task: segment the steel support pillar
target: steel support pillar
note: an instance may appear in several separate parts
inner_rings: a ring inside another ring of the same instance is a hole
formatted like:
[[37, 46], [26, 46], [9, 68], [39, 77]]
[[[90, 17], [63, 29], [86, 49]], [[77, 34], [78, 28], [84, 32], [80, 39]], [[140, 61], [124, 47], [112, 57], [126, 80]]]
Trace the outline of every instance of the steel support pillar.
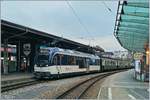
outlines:
[[17, 71], [19, 72], [20, 71], [21, 61], [21, 42], [19, 41], [17, 45]]
[[8, 40], [6, 40], [8, 39], [4, 40], [4, 67], [3, 65], [4, 69], [3, 67], [4, 71], [4, 74], [8, 74]]
[[33, 61], [35, 61], [35, 57], [37, 52], [36, 50], [37, 48], [37, 44], [33, 42], [31, 44], [31, 52], [29, 56], [30, 64], [30, 66], [29, 71], [32, 72], [34, 71], [34, 66], [35, 62]]

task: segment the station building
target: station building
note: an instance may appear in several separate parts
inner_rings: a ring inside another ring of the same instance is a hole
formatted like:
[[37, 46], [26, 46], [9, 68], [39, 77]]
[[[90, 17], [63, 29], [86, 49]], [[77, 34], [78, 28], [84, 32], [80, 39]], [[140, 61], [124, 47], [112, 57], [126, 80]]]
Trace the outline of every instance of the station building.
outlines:
[[[7, 57], [8, 61], [8, 67], [9, 65], [8, 72], [12, 73], [10, 72], [16, 72], [17, 68], [17, 63], [16, 50], [16, 46], [10, 45], [9, 44], [7, 49], [8, 55], [8, 59]], [[4, 46], [2, 45], [0, 49], [1, 53], [1, 72], [3, 75], [4, 71]]]
[[24, 26], [13, 23], [5, 20], [1, 20], [1, 49], [0, 47], [1, 53], [1, 73], [4, 74], [8, 74], [14, 72], [33, 72], [34, 70], [34, 58], [37, 53], [40, 46], [55, 47], [59, 47], [59, 48], [75, 50], [82, 52], [89, 53], [93, 54], [95, 51], [103, 52], [105, 50], [101, 48], [97, 49], [97, 48], [86, 45], [70, 40], [60, 37], [52, 35], [51, 34], [40, 31]]

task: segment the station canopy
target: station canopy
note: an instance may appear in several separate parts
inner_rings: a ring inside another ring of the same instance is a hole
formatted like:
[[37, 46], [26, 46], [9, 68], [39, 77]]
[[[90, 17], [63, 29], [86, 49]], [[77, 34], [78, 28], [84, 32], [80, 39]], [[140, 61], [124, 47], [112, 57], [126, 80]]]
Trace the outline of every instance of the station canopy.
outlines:
[[145, 51], [144, 46], [148, 44], [149, 42], [149, 0], [130, 0], [126, 1], [121, 1], [118, 3], [118, 7], [116, 19], [115, 25], [114, 34], [116, 38], [121, 45], [121, 46], [130, 51], [139, 52], [143, 52]]
[[[78, 51], [83, 52], [90, 53], [94, 53], [95, 50], [97, 50], [97, 48], [92, 47], [88, 45], [87, 45], [77, 42], [61, 37], [53, 35], [49, 33], [44, 32], [31, 28], [14, 23], [4, 20], [1, 19], [1, 42], [3, 47], [3, 45], [5, 40], [9, 41], [8, 42], [8, 44], [15, 45], [17, 45], [19, 41], [23, 43], [32, 43], [36, 45], [46, 45], [50, 47], [57, 47], [65, 49], [69, 49]], [[104, 52], [104, 49], [99, 47], [98, 51], [103, 52]]]

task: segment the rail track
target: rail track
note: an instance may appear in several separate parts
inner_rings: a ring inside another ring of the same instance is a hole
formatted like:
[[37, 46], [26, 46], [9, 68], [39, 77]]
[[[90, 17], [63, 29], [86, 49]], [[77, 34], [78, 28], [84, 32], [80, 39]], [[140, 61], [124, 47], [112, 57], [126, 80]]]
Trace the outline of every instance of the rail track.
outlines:
[[7, 85], [5, 85], [1, 86], [1, 92], [3, 92], [15, 89], [20, 88], [26, 86], [27, 86], [31, 85], [36, 84], [41, 82], [35, 79], [31, 79], [29, 80], [23, 81], [11, 84]]
[[[68, 95], [69, 96], [68, 94], [72, 92], [73, 91], [78, 90], [77, 88], [80, 88], [80, 92], [77, 92], [77, 94], [80, 93], [78, 96], [74, 97], [75, 96], [69, 97], [70, 98], [80, 98], [89, 87], [90, 89], [90, 86], [99, 80], [111, 74], [118, 72], [119, 71], [115, 71], [113, 72], [109, 72], [99, 75], [96, 76], [88, 79], [84, 81], [79, 84], [78, 84], [67, 91], [56, 98], [66, 98], [66, 95], [68, 99]], [[4, 85], [1, 86], [1, 92], [5, 92], [11, 90], [20, 88], [31, 85], [41, 83], [47, 82], [49, 81], [45, 81], [34, 79], [29, 79], [27, 80], [26, 80], [10, 84]], [[85, 88], [83, 90], [83, 87], [87, 87]]]
[[77, 84], [71, 88], [60, 95], [55, 98], [57, 99], [80, 99], [91, 86], [98, 81], [106, 77], [107, 76], [111, 75], [112, 74], [117, 72], [115, 71], [116, 72], [111, 72], [98, 75], [93, 77], [81, 82], [82, 83]]

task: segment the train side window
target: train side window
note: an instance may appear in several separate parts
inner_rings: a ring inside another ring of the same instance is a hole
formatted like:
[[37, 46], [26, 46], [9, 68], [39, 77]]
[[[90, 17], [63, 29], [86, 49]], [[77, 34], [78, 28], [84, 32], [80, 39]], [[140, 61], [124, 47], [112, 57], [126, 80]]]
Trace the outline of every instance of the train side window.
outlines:
[[79, 68], [86, 68], [87, 66], [86, 58], [81, 58], [79, 61]]
[[99, 61], [100, 60], [96, 59], [96, 64], [94, 65], [99, 65]]
[[105, 59], [105, 64], [107, 67], [107, 61]]
[[53, 64], [56, 65], [57, 65], [57, 56], [55, 56], [53, 60]]
[[58, 54], [54, 56], [52, 63], [54, 65], [60, 65], [61, 64], [60, 59], [60, 55]]
[[83, 59], [79, 59], [79, 68], [84, 68], [84, 63]]
[[94, 59], [90, 59], [91, 65], [95, 65], [96, 64], [96, 60]]
[[64, 65], [68, 65], [68, 56], [67, 55], [63, 55], [61, 59], [61, 64]]
[[71, 65], [76, 65], [76, 58], [73, 56], [68, 56], [68, 64]]
[[106, 65], [105, 64], [105, 60], [103, 58], [102, 60], [102, 66]]

